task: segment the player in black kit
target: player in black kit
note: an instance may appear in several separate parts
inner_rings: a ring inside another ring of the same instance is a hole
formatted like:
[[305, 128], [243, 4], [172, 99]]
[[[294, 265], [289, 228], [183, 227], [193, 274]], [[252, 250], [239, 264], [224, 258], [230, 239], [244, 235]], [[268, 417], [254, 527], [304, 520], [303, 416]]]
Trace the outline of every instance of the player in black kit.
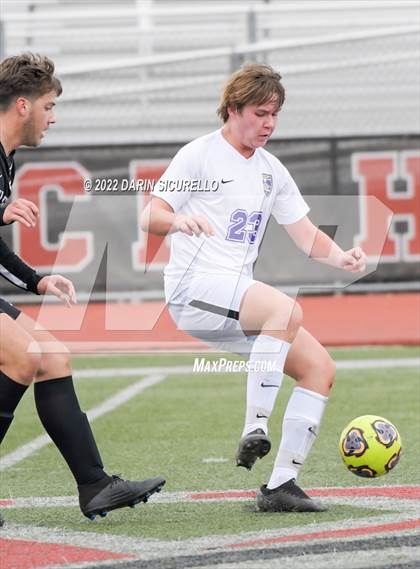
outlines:
[[[108, 511], [146, 501], [150, 495], [161, 489], [165, 482], [164, 478], [156, 477], [140, 481], [128, 481], [106, 473], [87, 418], [80, 408], [74, 388], [68, 350], [53, 335], [5, 300], [0, 298], [0, 444], [13, 420], [14, 411], [30, 383], [34, 380], [34, 394], [37, 411], [43, 426], [66, 461], [77, 483], [80, 508], [84, 515], [92, 519], [98, 514], [103, 516]], [[0, 64], [0, 226], [16, 222], [30, 228], [36, 226], [39, 210], [31, 201], [23, 199], [11, 200], [11, 189], [15, 173], [14, 152], [20, 146], [38, 146], [49, 126], [55, 122], [54, 111], [55, 99], [63, 92], [60, 82], [54, 75], [54, 63], [47, 58], [28, 53], [3, 60]], [[74, 288], [71, 281], [60, 275], [40, 276], [13, 253], [0, 236], [0, 274], [18, 287], [36, 294], [53, 294], [69, 306], [76, 301]], [[4, 522], [0, 516], [0, 526]]]

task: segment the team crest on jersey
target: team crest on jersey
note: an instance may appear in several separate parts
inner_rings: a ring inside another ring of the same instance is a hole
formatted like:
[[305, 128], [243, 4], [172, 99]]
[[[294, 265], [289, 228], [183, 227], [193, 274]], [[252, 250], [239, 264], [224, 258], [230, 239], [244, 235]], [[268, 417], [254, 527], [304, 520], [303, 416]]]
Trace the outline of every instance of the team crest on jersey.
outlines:
[[267, 197], [271, 194], [273, 187], [273, 178], [271, 174], [267, 174], [263, 173], [262, 176], [263, 186], [264, 192]]

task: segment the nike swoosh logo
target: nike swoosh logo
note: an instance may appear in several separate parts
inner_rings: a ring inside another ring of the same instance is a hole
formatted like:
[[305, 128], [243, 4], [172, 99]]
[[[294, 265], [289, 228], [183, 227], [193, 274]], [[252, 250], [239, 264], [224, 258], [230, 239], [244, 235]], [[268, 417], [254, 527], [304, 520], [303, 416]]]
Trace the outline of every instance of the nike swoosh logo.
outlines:
[[304, 463], [301, 463], [297, 461], [296, 462], [293, 458], [292, 463], [295, 465], [301, 465]]
[[312, 428], [314, 427], [310, 427], [309, 426], [308, 431], [316, 437], [317, 435], [316, 431]]
[[234, 181], [234, 179], [226, 180], [222, 179], [221, 182], [223, 184], [225, 184], [230, 183]]
[[268, 418], [266, 415], [260, 414], [257, 413], [256, 417], [259, 418]]
[[261, 382], [260, 386], [264, 388], [267, 387], [273, 387], [278, 388], [278, 385], [272, 384], [266, 384], [263, 382]]

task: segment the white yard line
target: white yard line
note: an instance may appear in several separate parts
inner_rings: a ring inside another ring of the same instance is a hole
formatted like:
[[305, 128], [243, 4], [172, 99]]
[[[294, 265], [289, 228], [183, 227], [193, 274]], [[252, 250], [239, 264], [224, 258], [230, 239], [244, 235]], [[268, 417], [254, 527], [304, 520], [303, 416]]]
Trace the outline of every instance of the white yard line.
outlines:
[[[378, 509], [395, 509], [394, 513], [386, 513], [370, 517], [357, 517], [326, 522], [315, 521], [308, 524], [249, 531], [238, 534], [231, 534], [203, 536], [184, 539], [163, 539], [135, 537], [102, 533], [75, 531], [69, 529], [23, 525], [7, 522], [1, 531], [1, 537], [8, 539], [21, 539], [41, 542], [66, 544], [124, 553], [140, 553], [142, 559], [155, 559], [163, 557], [175, 557], [179, 555], [206, 553], [210, 550], [226, 551], [231, 544], [255, 540], [260, 540], [341, 529], [343, 530], [364, 527], [374, 527], [379, 525], [413, 520], [418, 517], [418, 510], [414, 508], [413, 500], [389, 501], [381, 505], [375, 500], [362, 498], [353, 501], [353, 505]], [[391, 532], [395, 536], [417, 533], [417, 529], [408, 529]], [[329, 505], [349, 503], [341, 497], [335, 497], [328, 500]], [[295, 547], [296, 542], [283, 542], [280, 547]], [[370, 539], [372, 535], [358, 535], [357, 539]], [[315, 537], [304, 543], [318, 543], [319, 539]], [[373, 535], [390, 535], [385, 527], [382, 532]], [[142, 505], [137, 513], [140, 524]], [[153, 496], [151, 503], [156, 501], [157, 496]], [[351, 536], [339, 539], [352, 539]], [[93, 523], [86, 520], [86, 524]]]
[[383, 368], [406, 367], [420, 367], [420, 358], [402, 358], [400, 359], [396, 358], [394, 359], [379, 359], [357, 360], [340, 360], [336, 362], [337, 369], [366, 369]]
[[[106, 551], [130, 554], [141, 561], [155, 561], [153, 567], [157, 567], [160, 559], [164, 564], [171, 558], [174, 567], [183, 567], [183, 560], [185, 555], [197, 556], [197, 566], [210, 569], [217, 567], [225, 568], [255, 567], [255, 561], [249, 563], [244, 560], [227, 559], [227, 563], [211, 561], [208, 565], [198, 559], [209, 553], [235, 551], [237, 546], [243, 544], [239, 551], [260, 548], [263, 556], [263, 547], [275, 547], [284, 551], [281, 563], [285, 568], [297, 567], [295, 549], [304, 543], [308, 552], [303, 558], [313, 560], [326, 559], [326, 564], [314, 564], [306, 563], [305, 569], [321, 569], [327, 566], [334, 568], [347, 566], [349, 552], [331, 551], [322, 555], [311, 555], [310, 546], [320, 542], [317, 533], [340, 530], [350, 530], [348, 535], [340, 537], [340, 541], [364, 540], [368, 543], [372, 538], [393, 536], [396, 543], [394, 548], [387, 548], [381, 557], [378, 550], [375, 554], [368, 546], [366, 552], [366, 566], [373, 567], [377, 565], [375, 560], [380, 560], [382, 565], [391, 558], [397, 558], [402, 549], [398, 544], [398, 538], [416, 534], [417, 528], [397, 528], [389, 533], [387, 525], [415, 520], [418, 518], [418, 504], [416, 500], [393, 498], [382, 498], [379, 502], [377, 497], [351, 496], [323, 496], [322, 500], [330, 504], [350, 504], [355, 506], [387, 511], [371, 517], [359, 517], [322, 522], [316, 520], [308, 524], [285, 527], [271, 528], [263, 530], [254, 530], [237, 534], [230, 534], [193, 537], [185, 539], [160, 539], [137, 536], [113, 535], [88, 531], [74, 531], [70, 529], [22, 525], [9, 522], [2, 528], [1, 537], [5, 539], [27, 540], [31, 542], [65, 544], [80, 547], [95, 548]], [[28, 498], [17, 498], [14, 507], [22, 507], [26, 499], [25, 507], [41, 507], [44, 500], [44, 506], [63, 506], [76, 505], [76, 501], [73, 497], [43, 498]], [[190, 492], [164, 492], [158, 496], [153, 496], [152, 502], [191, 502], [196, 491]], [[264, 563], [260, 566], [274, 569], [280, 566], [280, 562], [277, 558], [268, 564]], [[287, 541], [271, 545], [268, 540], [290, 537], [294, 537], [293, 541]], [[333, 543], [338, 539], [335, 535], [323, 537], [321, 543]], [[137, 513], [139, 519], [133, 523], [139, 524], [139, 533], [141, 534], [142, 506]], [[414, 552], [409, 559], [417, 559], [418, 548], [412, 547], [406, 551]], [[355, 537], [351, 535], [352, 530], [372, 528], [371, 532], [360, 531]], [[109, 562], [100, 563], [96, 562], [94, 566], [107, 566]], [[226, 501], [223, 495], [226, 491], [221, 491], [220, 501]], [[119, 562], [113, 560], [111, 566], [118, 567]], [[69, 567], [76, 568], [82, 565], [72, 563]], [[85, 520], [90, 529], [96, 527]], [[289, 560], [288, 549], [291, 556]]]
[[[86, 378], [103, 377], [129, 377], [142, 374], [162, 373], [166, 375], [194, 373], [192, 363], [191, 365], [160, 367], [145, 367], [111, 368], [83, 369], [75, 371], [74, 377], [82, 379]], [[337, 369], [365, 369], [403, 367], [420, 367], [420, 358], [394, 358], [392, 359], [377, 359], [355, 360], [337, 360], [336, 365]], [[222, 367], [218, 373], [225, 373]], [[204, 359], [210, 361], [206, 356]], [[211, 374], [217, 372], [207, 372]], [[229, 373], [236, 373], [231, 371]]]
[[[419, 516], [419, 501], [412, 499], [395, 498], [384, 496], [362, 496], [324, 496], [316, 497], [323, 502], [331, 504], [337, 503], [352, 506], [363, 507], [368, 509], [403, 510], [408, 515], [408, 519]], [[220, 491], [220, 495], [215, 494], [213, 498], [205, 497], [208, 492], [186, 491], [177, 491], [171, 492], [163, 491], [159, 494], [155, 494], [151, 499], [152, 503], [166, 504], [171, 503], [189, 503], [196, 504], [251, 502], [256, 499], [252, 496], [241, 496], [241, 490]], [[78, 506], [78, 496], [64, 496], [18, 497], [3, 501], [10, 503], [4, 503], [0, 500], [1, 509], [30, 508], [51, 508], [74, 507]], [[365, 523], [370, 523], [368, 518]]]
[[126, 368], [122, 367], [118, 368], [100, 368], [75, 370], [72, 376], [76, 379], [84, 379], [100, 377], [100, 378], [117, 377], [129, 377], [150, 374], [163, 374], [168, 375], [175, 374], [192, 373], [192, 366], [172, 366], [168, 367], [134, 367]]
[[[168, 376], [164, 374], [153, 373], [124, 389], [118, 392], [100, 404], [87, 411], [87, 415], [90, 421], [91, 421], [112, 411], [127, 402], [146, 389], [163, 381]], [[0, 472], [18, 463], [51, 442], [49, 435], [41, 435], [28, 443], [18, 448], [14, 451], [0, 458]], [[144, 369], [139, 368], [137, 375], [145, 375]]]

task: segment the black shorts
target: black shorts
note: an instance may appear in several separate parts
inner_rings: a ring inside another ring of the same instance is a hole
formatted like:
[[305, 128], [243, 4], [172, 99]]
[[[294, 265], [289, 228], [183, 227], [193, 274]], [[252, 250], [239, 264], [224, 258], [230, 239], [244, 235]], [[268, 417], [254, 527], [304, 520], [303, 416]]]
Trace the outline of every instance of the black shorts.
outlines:
[[0, 313], [4, 313], [9, 315], [12, 319], [16, 320], [19, 315], [21, 311], [11, 304], [2, 298], [0, 296]]

